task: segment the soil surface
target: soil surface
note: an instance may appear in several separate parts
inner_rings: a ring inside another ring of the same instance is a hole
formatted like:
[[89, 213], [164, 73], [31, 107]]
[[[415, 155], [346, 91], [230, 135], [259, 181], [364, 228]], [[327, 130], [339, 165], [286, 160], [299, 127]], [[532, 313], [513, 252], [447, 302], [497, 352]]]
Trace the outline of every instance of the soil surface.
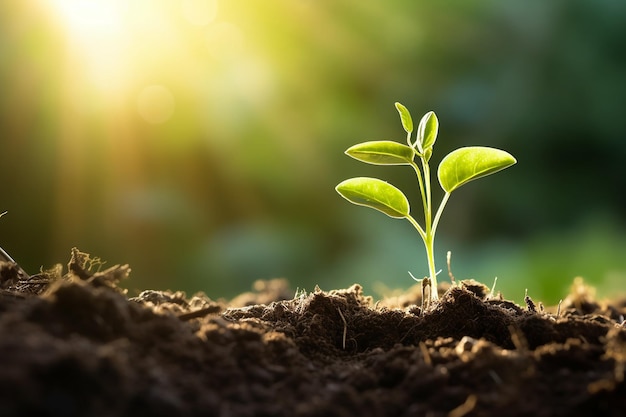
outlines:
[[584, 283], [577, 281], [559, 309], [547, 309], [527, 298], [524, 307], [489, 294], [487, 287], [469, 280], [440, 291], [441, 302], [423, 313], [419, 286], [400, 297], [376, 302], [363, 294], [360, 285], [336, 291], [294, 294], [283, 280], [257, 282], [255, 291], [226, 302], [198, 294], [189, 298], [182, 292], [146, 291], [131, 299], [116, 285], [130, 273], [128, 266], [116, 266], [97, 273], [98, 261], [74, 249], [67, 274], [59, 267], [31, 277], [20, 277], [13, 263], [0, 264], [0, 416], [450, 416], [624, 416], [626, 412], [626, 385], [624, 381], [626, 354], [625, 302], [597, 303]]

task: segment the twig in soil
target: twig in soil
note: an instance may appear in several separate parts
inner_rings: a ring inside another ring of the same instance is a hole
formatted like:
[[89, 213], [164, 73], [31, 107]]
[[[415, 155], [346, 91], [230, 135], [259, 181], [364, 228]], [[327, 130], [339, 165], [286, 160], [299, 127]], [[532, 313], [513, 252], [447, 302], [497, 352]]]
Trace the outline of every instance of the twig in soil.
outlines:
[[[299, 288], [297, 288], [294, 297], [294, 301], [298, 300], [297, 301], [297, 304], [295, 309], [296, 313], [301, 314], [303, 314], [302, 313], [304, 309], [304, 303], [307, 296], [306, 290], [305, 289], [299, 290]], [[317, 285], [316, 288], [318, 288]]]
[[[422, 284], [421, 294], [422, 296], [421, 310], [422, 314], [430, 307], [432, 287], [431, 283], [433, 283], [429, 277], [425, 277], [421, 280]], [[409, 270], [408, 273], [414, 281], [419, 281]]]
[[491, 288], [490, 292], [487, 297], [486, 299], [488, 300], [494, 298], [495, 294], [495, 289], [497, 282], [497, 277], [498, 276], [494, 277], [494, 282]]
[[532, 312], [536, 312], [536, 307], [534, 303], [530, 297], [528, 295], [528, 291], [526, 288], [525, 293], [525, 295], [524, 300], [526, 304], [529, 311]]
[[477, 403], [477, 398], [475, 394], [470, 394], [467, 398], [465, 402], [449, 412], [448, 417], [463, 417], [472, 412], [475, 407]]
[[423, 277], [425, 278], [422, 281], [422, 304], [421, 308], [423, 314], [425, 312], [429, 309], [431, 300], [431, 294], [432, 288], [431, 283], [431, 279], [427, 277]]
[[0, 246], [0, 262], [5, 262], [13, 264], [15, 267], [18, 275], [20, 279], [28, 279], [31, 277], [9, 256]]
[[297, 287], [295, 291], [294, 298], [295, 299], [299, 299], [297, 298], [303, 299], [301, 298], [306, 298], [307, 294], [305, 289], [303, 288], [301, 291], [299, 287]]
[[560, 314], [561, 306], [563, 300], [561, 299], [559, 302], [557, 307], [556, 318], [559, 318]]
[[456, 283], [454, 275], [452, 274], [451, 267], [451, 251], [448, 251], [447, 254], [447, 261], [448, 273], [451, 280], [452, 285], [454, 286]]
[[521, 330], [517, 327], [513, 325], [509, 325], [508, 329], [511, 335], [511, 340], [516, 349], [523, 352], [528, 350], [528, 343], [525, 336]]
[[207, 315], [217, 313], [223, 309], [219, 305], [210, 306], [205, 308], [190, 312], [177, 315], [177, 318], [183, 321], [187, 321], [195, 318], [199, 318], [204, 317]]
[[347, 328], [347, 323], [345, 318], [339, 307], [337, 307], [338, 312], [344, 324], [343, 332], [342, 345], [343, 350], [345, 350], [346, 346]]
[[428, 350], [424, 342], [420, 341], [419, 346], [420, 349], [424, 358], [424, 362], [428, 365], [431, 366], [432, 364], [432, 359]]

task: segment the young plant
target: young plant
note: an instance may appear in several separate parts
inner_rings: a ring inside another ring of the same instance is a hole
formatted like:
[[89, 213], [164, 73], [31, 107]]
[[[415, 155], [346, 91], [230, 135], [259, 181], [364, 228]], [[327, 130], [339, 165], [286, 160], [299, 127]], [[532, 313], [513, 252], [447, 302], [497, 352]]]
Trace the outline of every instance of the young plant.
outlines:
[[[424, 243], [428, 260], [429, 276], [423, 280], [424, 294], [430, 293], [430, 300], [425, 300], [426, 306], [438, 299], [436, 273], [434, 257], [434, 236], [444, 208], [452, 192], [468, 182], [491, 174], [511, 166], [517, 162], [513, 156], [502, 150], [486, 147], [462, 147], [450, 153], [440, 162], [437, 174], [441, 186], [445, 194], [432, 218], [433, 208], [431, 193], [431, 175], [429, 163], [438, 132], [439, 124], [435, 113], [431, 111], [425, 114], [418, 125], [415, 140], [411, 138], [413, 131], [413, 121], [408, 109], [399, 103], [395, 103], [404, 129], [407, 134], [407, 145], [392, 141], [369, 141], [355, 145], [346, 150], [346, 155], [363, 162], [376, 165], [410, 165], [416, 174], [421, 196], [425, 223], [421, 225], [410, 215], [410, 207], [407, 197], [396, 187], [377, 178], [359, 177], [346, 180], [336, 186], [336, 191], [351, 203], [376, 209], [393, 218], [406, 219], [414, 226]], [[421, 164], [415, 162], [416, 156]]]

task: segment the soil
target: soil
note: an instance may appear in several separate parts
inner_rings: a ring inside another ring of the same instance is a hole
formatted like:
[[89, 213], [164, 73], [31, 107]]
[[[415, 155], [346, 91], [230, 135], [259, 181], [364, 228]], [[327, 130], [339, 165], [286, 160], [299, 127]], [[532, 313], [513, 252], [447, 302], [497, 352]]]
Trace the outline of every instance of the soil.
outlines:
[[342, 290], [293, 293], [284, 280], [258, 281], [255, 291], [228, 301], [214, 300], [201, 293], [188, 298], [183, 292], [146, 291], [130, 299], [117, 284], [131, 272], [128, 266], [115, 266], [96, 273], [98, 261], [77, 250], [73, 250], [67, 274], [59, 267], [31, 277], [20, 277], [15, 264], [0, 262], [0, 416], [450, 416], [623, 416], [626, 412], [626, 386], [624, 379], [626, 356], [625, 302], [598, 303], [583, 282], [575, 282], [571, 293], [558, 309], [547, 309], [527, 298], [524, 307], [492, 294], [481, 284], [468, 280], [440, 290], [441, 302], [423, 312], [419, 286], [398, 297], [374, 302], [357, 284]]

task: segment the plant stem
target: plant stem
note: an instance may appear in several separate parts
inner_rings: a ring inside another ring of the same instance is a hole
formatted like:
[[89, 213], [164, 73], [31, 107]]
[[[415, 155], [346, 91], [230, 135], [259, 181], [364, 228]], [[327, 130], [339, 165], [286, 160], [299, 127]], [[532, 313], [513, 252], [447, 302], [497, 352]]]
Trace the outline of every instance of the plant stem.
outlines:
[[[407, 216], [407, 220], [413, 225], [420, 235], [424, 243], [427, 256], [429, 272], [429, 277], [431, 281], [432, 288], [431, 293], [431, 301], [438, 301], [436, 271], [434, 256], [434, 237], [437, 223], [443, 207], [440, 207], [434, 222], [432, 220], [432, 204], [430, 180], [430, 171], [428, 161], [420, 155], [422, 166], [422, 171], [414, 161], [411, 165], [416, 173], [417, 177], [423, 204], [424, 220], [425, 228], [422, 228], [416, 220], [411, 216]], [[443, 198], [447, 201], [447, 196]]]
[[[443, 210], [450, 196], [450, 193], [446, 193], [443, 198], [440, 204], [432, 224], [427, 223], [424, 239], [425, 248], [426, 248], [430, 276], [432, 288], [431, 291], [431, 301], [435, 301], [438, 300], [436, 272], [434, 254], [434, 236]], [[430, 216], [428, 216], [429, 220]]]
[[421, 237], [423, 241], [426, 241], [426, 234], [423, 229], [419, 224], [412, 216], [408, 215], [406, 218], [414, 227], [417, 230]]
[[[424, 243], [426, 249], [429, 269], [429, 273], [431, 282], [431, 292], [430, 290], [431, 297], [430, 302], [438, 300], [438, 295], [436, 290], [437, 286], [435, 266], [434, 257], [434, 233], [427, 234], [419, 224], [413, 217], [409, 215], [405, 218], [413, 225], [420, 235]], [[427, 303], [423, 305], [430, 305]]]
[[420, 157], [424, 173], [425, 195], [426, 193], [425, 206], [425, 224], [426, 232], [428, 232], [432, 223], [432, 219], [431, 215], [432, 211], [431, 192], [430, 169], [427, 161], [422, 157]]
[[426, 214], [428, 211], [427, 201], [425, 192], [424, 183], [421, 172], [419, 168], [415, 162], [412, 162], [411, 165], [416, 173], [418, 179], [418, 183], [422, 199], [424, 214], [426, 218]]
[[428, 264], [431, 283], [431, 301], [438, 301], [437, 284], [436, 273], [434, 255], [434, 234], [427, 235], [424, 241], [427, 254]]
[[424, 242], [426, 250], [430, 277], [432, 287], [431, 294], [431, 300], [434, 301], [438, 300], [437, 285], [436, 271], [434, 255], [434, 242], [435, 228], [433, 228], [432, 215], [432, 204], [430, 180], [430, 171], [428, 162], [424, 157], [420, 157], [424, 174], [425, 193], [426, 195], [424, 208], [425, 224], [425, 237]]
[[444, 208], [451, 194], [452, 193], [445, 193], [444, 197], [443, 197], [436, 214], [433, 223], [432, 228], [432, 232], [434, 236], [434, 234], [436, 230], [441, 216]]

